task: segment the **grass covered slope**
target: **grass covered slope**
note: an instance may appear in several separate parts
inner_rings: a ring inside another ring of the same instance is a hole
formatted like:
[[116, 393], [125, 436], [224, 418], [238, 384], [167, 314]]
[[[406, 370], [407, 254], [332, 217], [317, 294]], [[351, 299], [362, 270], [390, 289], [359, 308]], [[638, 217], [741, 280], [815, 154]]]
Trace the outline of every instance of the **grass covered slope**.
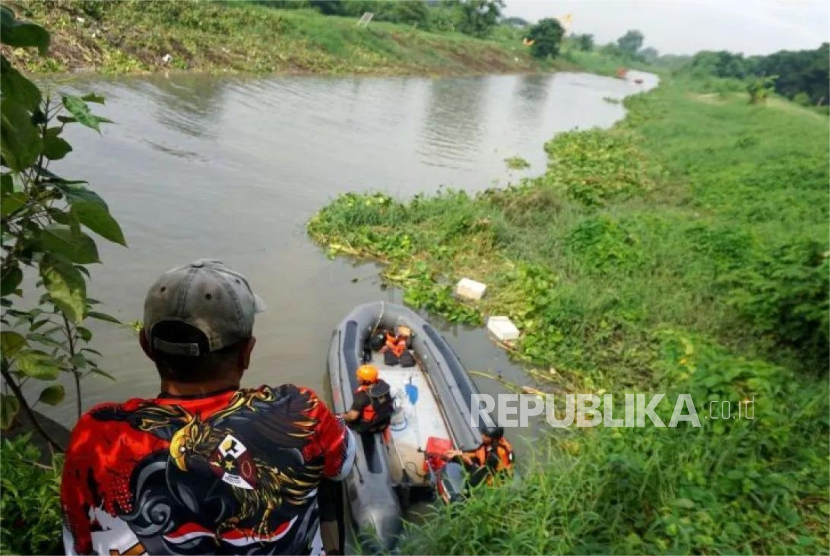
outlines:
[[[332, 253], [382, 260], [386, 280], [405, 287], [405, 301], [459, 322], [481, 322], [486, 314], [508, 314], [522, 331], [516, 354], [547, 370], [531, 373], [536, 380], [575, 392], [662, 392], [673, 402], [660, 410], [667, 422], [677, 393], [691, 393], [703, 427], [602, 429], [570, 435], [551, 435], [551, 451], [516, 489], [487, 490], [438, 525], [427, 525], [409, 537], [406, 551], [422, 553], [695, 552], [827, 552], [828, 543], [828, 337], [828, 141], [826, 120], [786, 102], [751, 107], [744, 96], [701, 96], [681, 83], [668, 82], [650, 93], [627, 99], [628, 117], [613, 129], [563, 133], [545, 146], [552, 162], [544, 175], [516, 186], [473, 196], [457, 191], [400, 202], [380, 194], [346, 194], [321, 211], [308, 225], [309, 234]], [[707, 420], [709, 400], [755, 400], [755, 419]], [[462, 304], [451, 296], [453, 283], [463, 275], [489, 284], [486, 298], [474, 304]]]
[[357, 28], [355, 19], [320, 15], [316, 10], [281, 10], [261, 5], [240, 2], [158, 1], [81, 2], [68, 0], [47, 3], [40, 0], [6, 2], [22, 17], [43, 25], [53, 33], [49, 59], [18, 49], [9, 59], [34, 71], [59, 71], [92, 70], [112, 74], [166, 70], [235, 71], [264, 73], [293, 72], [409, 74], [448, 74], [527, 71], [540, 68], [519, 41], [502, 39], [483, 40], [456, 33], [432, 33], [397, 24], [373, 22], [366, 28]]

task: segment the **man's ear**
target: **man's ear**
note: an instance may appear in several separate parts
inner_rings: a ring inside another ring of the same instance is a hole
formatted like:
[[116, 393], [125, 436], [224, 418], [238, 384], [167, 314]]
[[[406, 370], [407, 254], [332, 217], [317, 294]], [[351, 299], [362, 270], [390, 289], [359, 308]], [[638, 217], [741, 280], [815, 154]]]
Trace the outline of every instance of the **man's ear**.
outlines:
[[239, 368], [243, 371], [247, 369], [250, 364], [251, 354], [254, 347], [256, 343], [256, 337], [252, 337], [247, 340], [245, 344], [240, 351], [239, 358]]
[[149, 359], [154, 360], [151, 347], [148, 338], [147, 338], [145, 329], [142, 329], [139, 333], [139, 342], [143, 351]]

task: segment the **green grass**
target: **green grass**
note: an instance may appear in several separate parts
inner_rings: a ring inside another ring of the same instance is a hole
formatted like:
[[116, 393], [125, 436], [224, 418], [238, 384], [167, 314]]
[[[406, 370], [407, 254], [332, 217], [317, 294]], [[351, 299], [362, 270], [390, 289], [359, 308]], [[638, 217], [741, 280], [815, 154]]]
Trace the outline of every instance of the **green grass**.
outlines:
[[[408, 551], [429, 553], [672, 552], [826, 552], [828, 547], [828, 413], [826, 372], [828, 361], [828, 121], [783, 101], [750, 107], [745, 94], [704, 95], [693, 91], [690, 83], [666, 80], [657, 90], [625, 100], [629, 115], [613, 129], [560, 134], [545, 146], [551, 163], [544, 175], [507, 189], [491, 190], [475, 196], [453, 191], [402, 203], [381, 194], [344, 194], [309, 222], [309, 234], [333, 255], [344, 254], [383, 261], [385, 280], [405, 288], [405, 301], [457, 322], [480, 323], [487, 314], [508, 314], [523, 332], [515, 355], [542, 369], [555, 368], [558, 374], [530, 373], [542, 390], [552, 382], [571, 391], [642, 391], [691, 393], [702, 416], [709, 400], [761, 400], [756, 421], [704, 422], [702, 429], [605, 429], [551, 440], [553, 456], [543, 457], [520, 488], [485, 492], [446, 522], [424, 526], [409, 538]], [[463, 303], [452, 296], [452, 284], [463, 275], [488, 284], [488, 294], [481, 302]]]
[[522, 170], [530, 167], [529, 162], [523, 158], [519, 156], [513, 156], [507, 158], [504, 160], [507, 168], [514, 170]]
[[[177, 1], [121, 1], [112, 3], [32, 0], [7, 3], [22, 17], [44, 25], [53, 35], [49, 58], [41, 58], [18, 49], [10, 56], [13, 62], [35, 71], [91, 70], [111, 74], [174, 70], [231, 71], [262, 73], [284, 72], [349, 74], [456, 74], [530, 71], [552, 69], [555, 63], [534, 61], [519, 39], [508, 33], [495, 33], [492, 39], [478, 39], [453, 32], [428, 32], [408, 26], [374, 21], [366, 28], [357, 28], [355, 18], [327, 17], [314, 10], [281, 10], [261, 5], [239, 2]], [[168, 63], [162, 60], [168, 53], [172, 58]]]

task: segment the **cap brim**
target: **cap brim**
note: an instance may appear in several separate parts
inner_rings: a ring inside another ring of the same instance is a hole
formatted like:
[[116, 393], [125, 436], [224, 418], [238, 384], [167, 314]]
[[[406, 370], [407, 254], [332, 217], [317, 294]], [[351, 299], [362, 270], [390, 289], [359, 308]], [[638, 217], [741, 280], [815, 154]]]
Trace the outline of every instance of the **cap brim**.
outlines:
[[267, 306], [263, 299], [258, 295], [254, 293], [255, 307], [254, 305], [255, 313], [260, 313], [264, 312], [267, 308]]

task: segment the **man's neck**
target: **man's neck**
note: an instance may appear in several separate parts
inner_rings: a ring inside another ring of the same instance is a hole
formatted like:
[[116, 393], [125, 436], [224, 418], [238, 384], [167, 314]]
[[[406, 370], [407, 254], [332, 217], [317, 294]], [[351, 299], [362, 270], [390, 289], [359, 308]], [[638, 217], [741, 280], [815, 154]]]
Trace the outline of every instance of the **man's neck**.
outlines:
[[163, 380], [161, 384], [161, 393], [174, 396], [201, 396], [229, 389], [238, 389], [241, 382], [237, 379], [222, 379], [218, 380], [195, 383], [185, 383]]

